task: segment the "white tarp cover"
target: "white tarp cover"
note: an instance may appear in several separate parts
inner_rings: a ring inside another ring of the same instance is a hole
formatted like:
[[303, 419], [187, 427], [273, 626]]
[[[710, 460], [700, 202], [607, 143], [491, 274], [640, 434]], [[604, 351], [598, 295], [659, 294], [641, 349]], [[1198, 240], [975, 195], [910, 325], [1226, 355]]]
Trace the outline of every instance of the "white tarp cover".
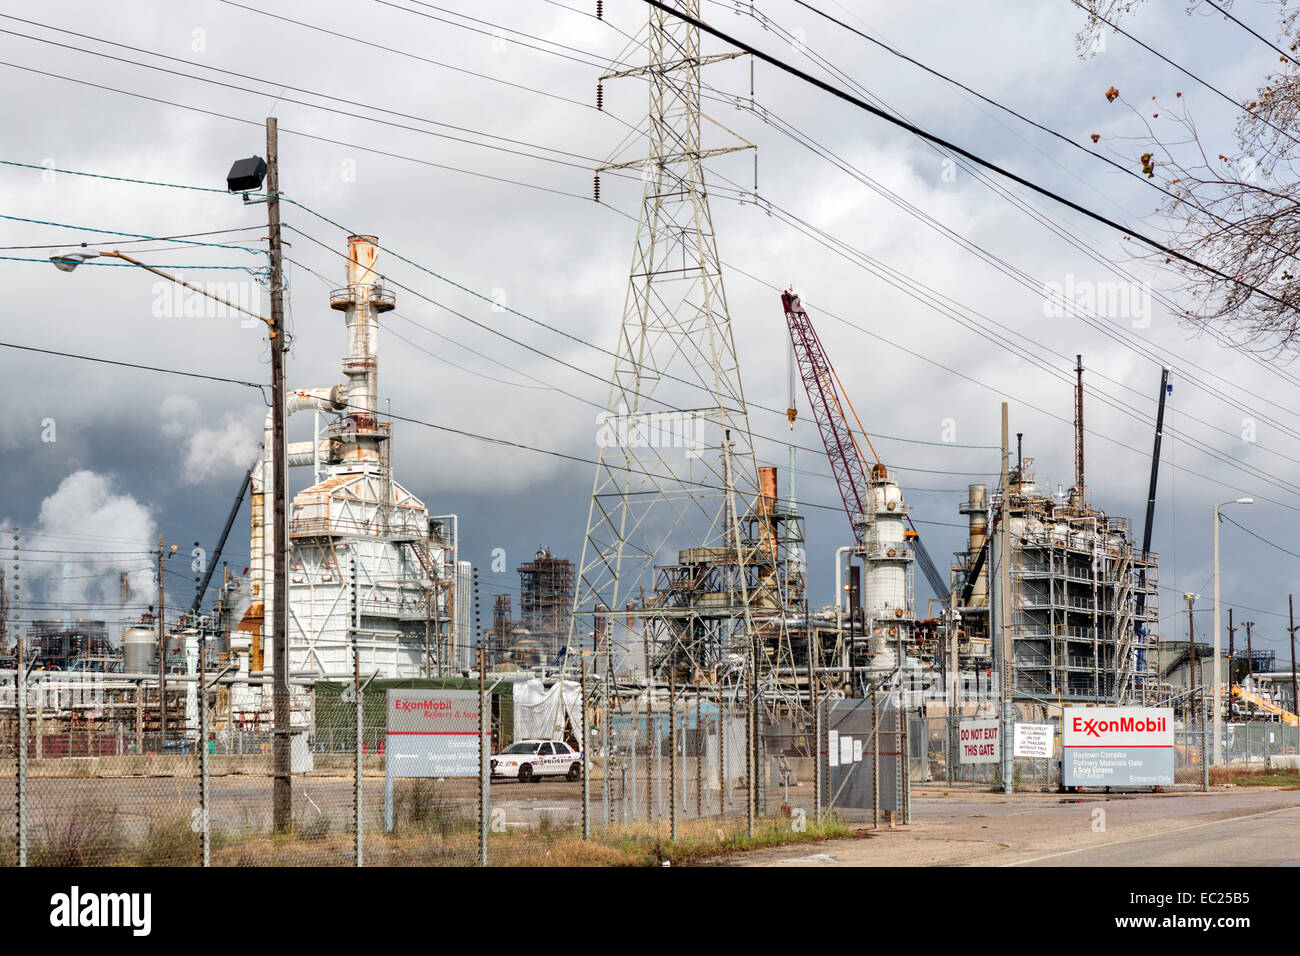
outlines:
[[582, 734], [581, 686], [578, 682], [572, 681], [556, 682], [546, 689], [539, 678], [515, 685], [513, 692], [515, 739], [537, 738], [558, 739], [571, 732], [577, 739], [579, 748], [583, 747]]

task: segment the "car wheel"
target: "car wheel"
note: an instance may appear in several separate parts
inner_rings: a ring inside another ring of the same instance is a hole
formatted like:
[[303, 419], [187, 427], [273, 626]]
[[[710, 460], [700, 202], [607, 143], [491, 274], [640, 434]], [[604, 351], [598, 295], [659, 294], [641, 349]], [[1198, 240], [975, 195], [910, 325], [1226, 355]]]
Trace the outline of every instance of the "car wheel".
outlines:
[[580, 779], [582, 771], [581, 763], [574, 762], [569, 768], [566, 776], [568, 780], [572, 782]]
[[518, 780], [522, 783], [526, 783], [531, 779], [535, 779], [532, 766], [528, 764], [524, 764], [520, 766], [518, 773]]

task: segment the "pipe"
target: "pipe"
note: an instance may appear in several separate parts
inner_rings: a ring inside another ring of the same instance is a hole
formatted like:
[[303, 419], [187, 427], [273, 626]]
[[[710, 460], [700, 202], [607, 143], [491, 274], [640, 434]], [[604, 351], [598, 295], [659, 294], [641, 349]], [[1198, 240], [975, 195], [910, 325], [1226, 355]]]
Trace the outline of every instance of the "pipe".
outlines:
[[[252, 469], [250, 508], [250, 597], [253, 602], [261, 601], [263, 605], [263, 635], [267, 630], [265, 622], [270, 621], [275, 597], [266, 585], [266, 569], [272, 567], [274, 562], [274, 547], [270, 524], [266, 519], [265, 485], [267, 476], [273, 473], [275, 446], [272, 433], [273, 413], [268, 411], [264, 425], [263, 453], [260, 462]], [[342, 409], [345, 405], [346, 386], [336, 385], [331, 387], [296, 389], [286, 394], [286, 418], [296, 412], [308, 409], [331, 411]]]

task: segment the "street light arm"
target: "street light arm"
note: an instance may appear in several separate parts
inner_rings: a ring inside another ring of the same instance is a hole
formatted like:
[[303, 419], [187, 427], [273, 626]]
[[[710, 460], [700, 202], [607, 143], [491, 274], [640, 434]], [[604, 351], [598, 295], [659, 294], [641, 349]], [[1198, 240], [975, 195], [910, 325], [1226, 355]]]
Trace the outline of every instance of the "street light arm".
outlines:
[[273, 339], [277, 334], [270, 320], [256, 313], [242, 307], [222, 297], [207, 291], [186, 281], [155, 268], [118, 251], [99, 251], [98, 256], [117, 258], [146, 270], [161, 277], [223, 304], [228, 307], [245, 314], [258, 319], [267, 325]]

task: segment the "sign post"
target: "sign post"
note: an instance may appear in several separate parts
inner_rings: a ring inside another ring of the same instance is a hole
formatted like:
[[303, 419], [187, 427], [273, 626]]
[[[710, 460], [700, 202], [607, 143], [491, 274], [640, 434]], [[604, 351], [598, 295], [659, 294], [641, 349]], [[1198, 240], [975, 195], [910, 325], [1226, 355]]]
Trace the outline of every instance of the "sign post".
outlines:
[[394, 780], [400, 777], [442, 778], [449, 777], [478, 777], [480, 760], [479, 695], [473, 691], [389, 689], [387, 693], [387, 731], [385, 753], [385, 832], [392, 832], [394, 811]]
[[1143, 787], [1173, 785], [1174, 779], [1173, 708], [1103, 707], [1099, 708], [1065, 708], [1063, 740], [1063, 785], [1068, 786], [1105, 787]]

